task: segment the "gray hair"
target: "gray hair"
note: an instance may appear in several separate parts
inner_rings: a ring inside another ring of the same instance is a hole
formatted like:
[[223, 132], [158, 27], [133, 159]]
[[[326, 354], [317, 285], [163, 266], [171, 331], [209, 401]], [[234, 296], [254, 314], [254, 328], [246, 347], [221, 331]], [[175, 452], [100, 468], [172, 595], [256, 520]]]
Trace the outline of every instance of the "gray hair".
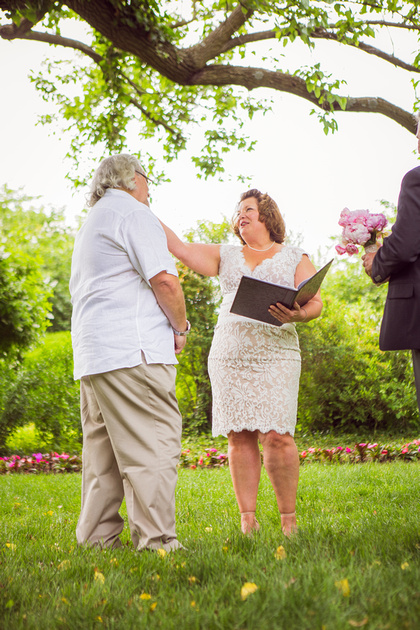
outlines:
[[94, 174], [91, 185], [89, 198], [87, 204], [91, 207], [104, 195], [107, 189], [112, 188], [116, 188], [128, 190], [134, 190], [135, 186], [135, 170], [145, 173], [136, 157], [128, 154], [118, 154], [106, 158], [101, 162]]

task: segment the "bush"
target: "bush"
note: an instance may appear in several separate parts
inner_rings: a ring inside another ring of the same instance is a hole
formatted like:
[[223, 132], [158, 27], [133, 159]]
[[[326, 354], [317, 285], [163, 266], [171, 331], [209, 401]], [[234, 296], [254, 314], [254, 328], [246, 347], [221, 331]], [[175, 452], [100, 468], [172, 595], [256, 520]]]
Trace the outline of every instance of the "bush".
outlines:
[[212, 400], [211, 387], [207, 367], [207, 363], [217, 317], [216, 311], [217, 299], [217, 292], [211, 278], [206, 278], [188, 269], [183, 265], [179, 263], [178, 268], [187, 307], [187, 315], [191, 323], [191, 332], [188, 337], [186, 346], [178, 357], [179, 364], [177, 368], [176, 391], [179, 406], [183, 419], [183, 433], [192, 434], [202, 433], [211, 430], [212, 408]]
[[36, 258], [20, 251], [16, 247], [7, 252], [2, 246], [0, 238], [0, 358], [5, 359], [12, 359], [20, 356], [21, 352], [28, 349], [35, 342], [39, 339], [47, 327], [48, 323], [46, 316], [50, 308], [48, 301], [52, 291], [45, 285], [40, 269], [40, 263]]
[[39, 451], [44, 451], [48, 450], [48, 446], [41, 438], [37, 431], [34, 423], [31, 423], [25, 426], [17, 428], [6, 440], [6, 448], [7, 452], [16, 454], [17, 455], [27, 455], [27, 454]]
[[299, 332], [302, 355], [302, 371], [299, 398], [298, 420], [300, 428], [308, 430], [337, 430], [352, 431], [365, 429], [369, 432], [388, 429], [399, 430], [419, 430], [419, 419], [410, 351], [385, 352], [379, 351], [378, 342], [380, 318], [375, 307], [371, 307], [368, 301], [347, 304], [328, 295], [323, 297], [324, 305], [322, 317], [305, 326], [301, 326]]
[[65, 450], [69, 451], [80, 450], [82, 439], [79, 406], [79, 383], [74, 381], [72, 376], [73, 366], [70, 332], [61, 332], [48, 334], [38, 347], [26, 355], [14, 381], [5, 395], [0, 422], [0, 446], [4, 447], [8, 436], [18, 427], [33, 423], [43, 442], [52, 450]]

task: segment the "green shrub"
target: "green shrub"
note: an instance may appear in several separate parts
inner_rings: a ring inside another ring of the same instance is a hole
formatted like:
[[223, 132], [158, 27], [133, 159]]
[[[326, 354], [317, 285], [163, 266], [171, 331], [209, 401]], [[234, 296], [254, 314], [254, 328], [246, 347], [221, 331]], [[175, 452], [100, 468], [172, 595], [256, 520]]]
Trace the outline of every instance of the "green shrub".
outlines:
[[178, 267], [186, 304], [188, 317], [191, 323], [191, 332], [188, 337], [186, 346], [178, 357], [179, 364], [177, 368], [176, 390], [179, 406], [183, 419], [183, 433], [192, 434], [202, 433], [211, 430], [212, 406], [211, 387], [207, 369], [207, 363], [217, 317], [216, 311], [217, 299], [217, 292], [211, 278], [206, 278], [188, 269], [179, 262]]
[[6, 450], [7, 452], [19, 455], [26, 455], [41, 451], [42, 452], [48, 450], [48, 445], [40, 436], [37, 431], [34, 423], [31, 423], [25, 426], [17, 428], [6, 440]]
[[322, 317], [305, 326], [301, 326], [299, 332], [302, 355], [302, 371], [299, 398], [298, 422], [300, 427], [309, 430], [337, 430], [352, 431], [365, 429], [371, 432], [377, 430], [414, 430], [420, 427], [410, 351], [382, 352], [378, 346], [380, 316], [377, 309], [365, 300], [348, 305], [330, 295], [323, 296], [324, 306]]
[[32, 346], [42, 335], [48, 325], [47, 314], [50, 309], [48, 300], [52, 292], [44, 283], [40, 268], [40, 262], [37, 258], [19, 250], [17, 246], [13, 247], [8, 243], [9, 252], [2, 244], [2, 238], [0, 238], [0, 358], [5, 359], [19, 357], [22, 352]]
[[82, 439], [79, 406], [79, 383], [74, 381], [72, 375], [73, 365], [70, 332], [60, 332], [46, 335], [40, 345], [34, 350], [26, 355], [14, 381], [5, 396], [2, 414], [0, 418], [0, 436], [2, 440], [0, 446], [4, 447], [7, 438], [16, 428], [33, 423], [38, 433], [49, 449], [71, 451], [80, 449]]

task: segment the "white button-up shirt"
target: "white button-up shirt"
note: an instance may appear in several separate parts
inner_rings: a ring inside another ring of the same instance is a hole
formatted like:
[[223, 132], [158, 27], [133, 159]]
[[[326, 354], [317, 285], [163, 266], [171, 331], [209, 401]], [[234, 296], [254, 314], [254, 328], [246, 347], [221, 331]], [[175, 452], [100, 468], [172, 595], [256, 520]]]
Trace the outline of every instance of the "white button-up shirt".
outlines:
[[76, 236], [73, 254], [70, 288], [73, 307], [72, 322], [72, 339], [74, 359], [74, 378], [140, 365], [142, 350], [148, 363], [176, 364], [173, 331], [168, 319], [158, 304], [149, 282], [150, 278], [163, 271], [178, 276], [174, 261], [167, 248], [166, 236], [161, 225], [148, 206], [141, 203], [125, 191], [109, 188], [105, 194], [90, 210], [85, 222]]

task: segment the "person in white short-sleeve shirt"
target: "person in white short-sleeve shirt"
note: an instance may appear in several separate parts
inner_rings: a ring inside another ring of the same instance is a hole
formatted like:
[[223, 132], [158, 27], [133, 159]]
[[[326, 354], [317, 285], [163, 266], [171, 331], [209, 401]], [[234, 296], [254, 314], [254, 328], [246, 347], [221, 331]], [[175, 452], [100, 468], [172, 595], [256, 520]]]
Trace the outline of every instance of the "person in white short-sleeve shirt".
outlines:
[[180, 451], [181, 421], [175, 395], [175, 374], [176, 354], [182, 351], [189, 329], [183, 295], [174, 261], [169, 253], [163, 228], [148, 206], [148, 179], [136, 157], [123, 154], [107, 158], [99, 165], [92, 182], [89, 213], [75, 240], [70, 285], [73, 308], [72, 333], [75, 379], [81, 379], [81, 414], [83, 433], [83, 464], [82, 507], [77, 529], [78, 542], [110, 547], [119, 546], [123, 522], [118, 510], [125, 495], [132, 540], [137, 549], [176, 548], [180, 546], [175, 534], [175, 503], [176, 468]]
[[140, 203], [131, 195], [123, 190], [107, 189], [103, 197], [93, 206], [75, 241], [70, 287], [73, 305], [72, 336], [75, 359], [74, 374], [75, 379], [88, 375], [140, 364], [142, 350], [148, 363], [176, 364], [173, 330], [170, 323], [157, 301], [149, 280], [162, 271], [177, 276], [176, 264], [168, 251], [164, 232], [159, 222], [146, 204]]

